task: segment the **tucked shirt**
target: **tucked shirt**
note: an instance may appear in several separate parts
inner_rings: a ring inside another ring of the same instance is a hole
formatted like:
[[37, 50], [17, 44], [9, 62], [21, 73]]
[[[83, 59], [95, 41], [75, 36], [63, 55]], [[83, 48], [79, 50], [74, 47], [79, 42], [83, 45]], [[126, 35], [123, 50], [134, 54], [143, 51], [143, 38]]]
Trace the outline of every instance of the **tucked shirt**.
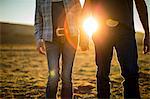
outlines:
[[66, 16], [64, 6], [63, 1], [58, 1], [60, 2], [52, 2], [52, 16], [53, 30], [53, 35], [54, 37], [52, 38], [56, 38], [57, 37], [56, 33], [56, 29], [60, 28], [64, 28], [65, 16]]
[[[35, 29], [35, 34], [36, 40], [43, 39], [46, 41], [53, 41], [53, 31], [52, 14], [52, 4], [53, 0], [36, 0], [36, 4], [35, 19], [35, 25], [34, 23]], [[80, 3], [78, 0], [63, 0], [63, 2], [66, 14], [66, 19], [69, 30], [70, 35], [73, 36], [74, 36], [78, 35], [78, 16], [80, 12], [81, 8]]]

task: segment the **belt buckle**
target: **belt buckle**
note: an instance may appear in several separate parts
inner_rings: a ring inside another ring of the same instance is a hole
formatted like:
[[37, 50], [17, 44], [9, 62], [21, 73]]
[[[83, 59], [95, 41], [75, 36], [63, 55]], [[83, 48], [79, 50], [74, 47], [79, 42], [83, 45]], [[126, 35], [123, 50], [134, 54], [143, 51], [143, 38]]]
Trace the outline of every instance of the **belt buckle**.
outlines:
[[111, 27], [115, 27], [119, 25], [119, 21], [112, 19], [107, 19], [106, 22], [107, 26]]
[[64, 28], [60, 28], [59, 26], [56, 30], [56, 34], [59, 38], [60, 37], [64, 36]]

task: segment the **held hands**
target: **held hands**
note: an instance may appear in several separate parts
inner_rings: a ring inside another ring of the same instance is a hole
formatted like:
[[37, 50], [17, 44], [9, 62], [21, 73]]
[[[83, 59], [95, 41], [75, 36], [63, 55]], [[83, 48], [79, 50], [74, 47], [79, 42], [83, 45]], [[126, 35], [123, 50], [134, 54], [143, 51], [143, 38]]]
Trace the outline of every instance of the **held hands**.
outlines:
[[86, 51], [89, 50], [89, 44], [88, 46], [87, 42], [80, 42], [80, 47], [82, 51]]
[[150, 39], [148, 34], [146, 37], [145, 35], [144, 42], [144, 46], [143, 50], [144, 54], [148, 54], [146, 53], [150, 52], [150, 47], [149, 49], [150, 45]]
[[83, 32], [81, 28], [80, 38], [79, 45], [82, 51], [86, 51], [89, 50], [89, 39], [87, 35], [84, 31]]
[[80, 17], [79, 22], [80, 26], [79, 24], [80, 28], [79, 27], [80, 32], [80, 40], [79, 45], [82, 51], [86, 51], [89, 50], [89, 38], [87, 34], [86, 34], [84, 29], [83, 31], [83, 27], [82, 24], [83, 26], [83, 21], [87, 16], [92, 15], [93, 11], [93, 9], [92, 0], [85, 0], [85, 2], [81, 11], [81, 13], [82, 17]]
[[40, 54], [46, 55], [45, 45], [43, 39], [39, 39], [37, 42], [37, 49]]

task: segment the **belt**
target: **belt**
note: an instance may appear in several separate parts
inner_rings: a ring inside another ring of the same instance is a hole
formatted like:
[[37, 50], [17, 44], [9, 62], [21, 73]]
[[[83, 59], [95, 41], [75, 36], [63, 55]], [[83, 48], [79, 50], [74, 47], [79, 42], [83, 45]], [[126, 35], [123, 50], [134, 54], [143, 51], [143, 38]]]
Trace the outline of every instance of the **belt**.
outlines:
[[64, 31], [65, 33], [63, 26], [61, 29], [60, 27], [56, 29], [56, 36], [61, 37], [59, 36], [64, 36]]

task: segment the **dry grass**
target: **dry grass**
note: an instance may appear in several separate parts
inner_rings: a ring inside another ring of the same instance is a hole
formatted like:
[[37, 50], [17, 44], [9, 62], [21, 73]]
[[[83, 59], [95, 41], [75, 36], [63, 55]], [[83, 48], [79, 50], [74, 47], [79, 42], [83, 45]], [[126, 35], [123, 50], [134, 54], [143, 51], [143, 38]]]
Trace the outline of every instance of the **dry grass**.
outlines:
[[[46, 58], [43, 56], [38, 54], [36, 50], [35, 51], [35, 47], [34, 43], [30, 44], [31, 43], [17, 44], [10, 44], [6, 43], [8, 44], [2, 44], [0, 47], [1, 51], [0, 52], [0, 98], [44, 98], [45, 96], [45, 91], [47, 79], [47, 65]], [[96, 66], [94, 60], [94, 48], [92, 44], [93, 43], [91, 43], [89, 51], [85, 52], [80, 51], [80, 49], [77, 50], [73, 71], [73, 76], [74, 96], [77, 98], [87, 98], [85, 99], [92, 98], [90, 99], [96, 98], [96, 76], [95, 78], [96, 72]], [[139, 57], [140, 75], [140, 81], [139, 79], [140, 86], [140, 90], [142, 98], [147, 99], [150, 97], [150, 69], [149, 67], [150, 63], [150, 59], [149, 55], [143, 55], [142, 52], [142, 45], [141, 45], [143, 34], [137, 34]], [[117, 99], [123, 98], [123, 87], [121, 83], [123, 80], [120, 75], [120, 70], [119, 65], [116, 59], [116, 55], [114, 51], [114, 56], [112, 62], [111, 72], [110, 76], [111, 80], [111, 97], [114, 98], [119, 98]], [[59, 88], [58, 97], [60, 97], [60, 90]], [[25, 39], [24, 37], [24, 43], [26, 40]], [[29, 39], [28, 38], [27, 43]]]

